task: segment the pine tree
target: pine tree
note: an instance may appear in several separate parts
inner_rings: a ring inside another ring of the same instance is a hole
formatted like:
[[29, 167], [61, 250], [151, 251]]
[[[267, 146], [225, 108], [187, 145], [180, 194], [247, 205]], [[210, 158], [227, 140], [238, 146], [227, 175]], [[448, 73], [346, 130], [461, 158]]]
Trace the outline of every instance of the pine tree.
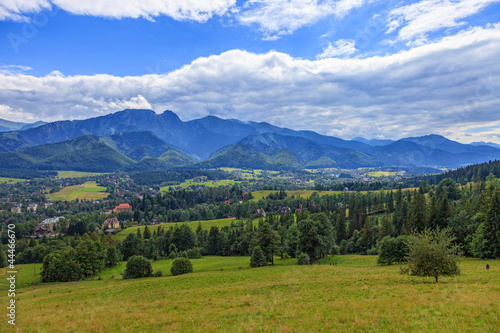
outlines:
[[391, 216], [389, 214], [385, 214], [382, 218], [378, 234], [378, 238], [380, 242], [384, 237], [388, 236], [392, 236], [394, 233], [394, 229]]
[[150, 239], [151, 237], [151, 233], [147, 225], [146, 224], [145, 229], [143, 235], [143, 239]]
[[427, 209], [424, 194], [418, 192], [412, 201], [408, 219], [408, 223], [405, 227], [406, 233], [419, 232], [424, 230], [427, 222]]
[[253, 267], [258, 267], [267, 266], [267, 260], [260, 246], [255, 246], [252, 251], [251, 257], [250, 260], [250, 266]]
[[342, 211], [338, 214], [336, 223], [335, 227], [336, 237], [336, 244], [341, 245], [339, 244], [343, 241], [341, 240], [347, 239], [347, 232], [346, 221], [345, 210], [340, 210]]

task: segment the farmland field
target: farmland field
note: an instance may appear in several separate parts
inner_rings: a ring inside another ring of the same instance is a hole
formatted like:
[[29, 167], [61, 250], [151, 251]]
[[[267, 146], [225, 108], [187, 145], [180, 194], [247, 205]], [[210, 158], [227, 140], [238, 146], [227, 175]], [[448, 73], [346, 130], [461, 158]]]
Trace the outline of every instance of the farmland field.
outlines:
[[396, 176], [397, 174], [397, 172], [381, 171], [373, 171], [368, 173], [368, 176], [375, 177], [383, 177]]
[[[466, 259], [461, 262], [462, 275], [452, 278], [444, 278], [437, 284], [430, 278], [407, 277], [400, 275], [398, 266], [381, 267], [376, 265], [376, 256], [347, 255], [324, 258], [325, 265], [298, 266], [295, 259], [283, 260], [276, 258], [274, 267], [248, 268], [249, 257], [208, 257], [192, 260], [194, 273], [174, 277], [169, 275], [170, 260], [153, 262], [154, 270], [161, 269], [165, 276], [130, 280], [123, 280], [119, 274], [124, 269], [124, 263], [102, 272], [99, 280], [68, 283], [44, 284], [18, 288], [16, 302], [18, 313], [16, 329], [20, 332], [192, 332], [260, 332], [264, 331], [297, 332], [397, 332], [402, 331], [425, 332], [498, 332], [500, 325], [500, 303], [497, 298], [500, 293], [500, 260], [489, 260], [491, 269], [487, 272], [484, 260]], [[7, 304], [7, 293], [0, 293], [0, 303]], [[21, 269], [20, 275], [30, 273], [30, 269]], [[0, 278], [4, 279], [5, 270], [0, 270]], [[337, 267], [328, 264], [336, 261]]]
[[94, 177], [92, 176], [102, 175], [103, 173], [86, 172], [74, 171], [58, 171], [58, 176], [56, 177], [60, 179], [69, 178], [88, 177]]
[[75, 185], [62, 188], [59, 192], [51, 193], [46, 195], [47, 199], [53, 201], [72, 201], [77, 199], [82, 200], [96, 200], [105, 198], [110, 194], [105, 192], [106, 188], [98, 185], [94, 182], [87, 182], [80, 185]]
[[[201, 222], [202, 228], [205, 229], [209, 229], [213, 226], [219, 227], [219, 229], [225, 226], [230, 226], [232, 223], [238, 221], [234, 218], [227, 218], [229, 219], [208, 220], [202, 221], [180, 222], [165, 223], [156, 225], [149, 225], [148, 227], [152, 233], [155, 229], [156, 231], [160, 225], [165, 229], [176, 225], [186, 224], [194, 231], [198, 227], [198, 223]], [[116, 234], [116, 238], [119, 240], [122, 240], [126, 238], [128, 234], [137, 232], [137, 229], [141, 229], [141, 232], [143, 232], [146, 226], [137, 226], [135, 227], [131, 227], [121, 231]], [[254, 221], [254, 224], [257, 225], [257, 221]]]
[[0, 183], [11, 183], [24, 182], [28, 181], [25, 179], [12, 178], [4, 177], [0, 177]]
[[185, 189], [191, 186], [199, 186], [212, 187], [225, 186], [229, 185], [230, 186], [241, 183], [241, 181], [238, 181], [226, 179], [220, 180], [201, 182], [190, 179], [191, 180], [186, 180], [186, 181], [177, 185], [166, 186], [159, 188], [163, 192], [167, 192], [170, 186], [171, 187], [180, 187], [184, 189]]

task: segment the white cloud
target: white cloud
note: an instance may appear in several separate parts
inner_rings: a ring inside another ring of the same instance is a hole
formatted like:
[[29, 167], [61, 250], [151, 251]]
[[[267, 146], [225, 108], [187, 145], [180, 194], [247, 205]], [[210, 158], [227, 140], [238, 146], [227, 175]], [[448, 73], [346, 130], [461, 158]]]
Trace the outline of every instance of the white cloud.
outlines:
[[0, 104], [0, 118], [12, 121], [19, 122], [35, 122], [36, 118], [34, 114], [27, 112], [26, 112], [20, 108], [18, 109], [14, 109], [8, 105]]
[[470, 127], [497, 122], [500, 105], [500, 64], [497, 57], [500, 52], [500, 23], [486, 28], [474, 28], [429, 44], [391, 55], [366, 58], [331, 58], [312, 61], [294, 58], [284, 53], [274, 52], [256, 54], [239, 50], [233, 50], [217, 55], [197, 59], [190, 64], [168, 74], [120, 77], [109, 75], [78, 76], [50, 75], [38, 77], [22, 73], [0, 74], [0, 101], [12, 110], [22, 110], [35, 116], [37, 120], [81, 119], [117, 111], [127, 107], [153, 108], [159, 112], [169, 109], [179, 114], [182, 119], [187, 120], [211, 114], [224, 118], [235, 118], [245, 121], [267, 121], [277, 125], [297, 129], [308, 129], [350, 138], [359, 135], [374, 137], [381, 134], [395, 138], [433, 133], [458, 135]]
[[28, 19], [24, 14], [37, 13], [45, 9], [50, 9], [51, 5], [49, 0], [5, 0], [0, 3], [0, 21], [4, 20], [21, 21], [27, 21]]
[[404, 41], [409, 41], [416, 40], [418, 45], [425, 41], [427, 34], [440, 29], [457, 27], [466, 23], [462, 20], [477, 13], [492, 3], [499, 2], [500, 0], [422, 0], [422, 1], [393, 9], [389, 14], [389, 20], [387, 34], [399, 29], [398, 35], [398, 39]]
[[341, 40], [336, 41], [333, 45], [330, 43], [324, 48], [322, 53], [316, 56], [317, 59], [321, 59], [337, 57], [342, 57], [349, 56], [357, 52], [357, 50], [355, 47], [355, 41], [353, 40], [339, 39]]
[[0, 73], [3, 74], [10, 74], [26, 72], [32, 70], [32, 68], [28, 66], [19, 65], [15, 65], [3, 64], [4, 65], [0, 65]]
[[68, 12], [79, 15], [88, 15], [115, 18], [137, 18], [141, 17], [149, 19], [163, 15], [180, 21], [185, 20], [204, 22], [214, 16], [221, 16], [228, 12], [235, 4], [237, 0], [123, 0], [118, 1], [112, 0], [4, 0], [4, 4], [0, 4], [0, 20], [4, 20], [8, 19], [16, 21], [20, 21], [27, 20], [25, 14], [36, 13], [46, 8], [51, 8], [51, 5], [55, 5]]
[[244, 25], [250, 25], [255, 24], [259, 26], [266, 38], [289, 34], [303, 26], [312, 24], [329, 16], [343, 17], [350, 11], [355, 8], [362, 6], [365, 0], [266, 0], [249, 0], [245, 4], [238, 18], [240, 23]]

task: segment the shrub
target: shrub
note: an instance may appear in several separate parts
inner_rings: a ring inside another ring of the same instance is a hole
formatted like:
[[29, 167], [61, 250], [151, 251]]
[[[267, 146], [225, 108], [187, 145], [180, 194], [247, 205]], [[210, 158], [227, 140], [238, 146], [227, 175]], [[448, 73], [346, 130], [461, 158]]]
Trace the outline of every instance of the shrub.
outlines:
[[394, 238], [390, 236], [387, 236], [382, 239], [380, 243], [378, 252], [379, 256], [376, 262], [381, 265], [390, 265], [396, 263], [401, 263], [406, 262], [408, 253], [408, 248], [407, 241], [409, 236], [401, 236]]
[[178, 257], [178, 254], [177, 253], [173, 251], [172, 253], [171, 251], [168, 257], [168, 259], [174, 259]]
[[189, 259], [197, 259], [202, 258], [202, 256], [199, 249], [196, 247], [193, 248], [188, 250], [187, 253]]
[[265, 256], [263, 251], [260, 246], [255, 246], [252, 251], [252, 252], [250, 260], [250, 266], [253, 267], [258, 267], [267, 266], [267, 260]]
[[162, 277], [163, 275], [162, 271], [160, 270], [156, 270], [158, 271], [154, 272], [153, 276], [156, 277]]
[[133, 256], [128, 259], [125, 270], [122, 274], [123, 278], [126, 279], [134, 278], [147, 277], [152, 276], [152, 271], [153, 273], [152, 267], [150, 261], [146, 258], [142, 256]]
[[301, 253], [298, 257], [298, 264], [301, 265], [309, 265], [310, 263], [310, 258], [308, 254], [306, 253]]
[[174, 260], [171, 268], [171, 272], [174, 276], [183, 274], [190, 273], [193, 271], [192, 263], [191, 262], [188, 258], [180, 257]]
[[182, 252], [181, 253], [179, 256], [179, 257], [188, 258], [188, 255], [186, 250]]

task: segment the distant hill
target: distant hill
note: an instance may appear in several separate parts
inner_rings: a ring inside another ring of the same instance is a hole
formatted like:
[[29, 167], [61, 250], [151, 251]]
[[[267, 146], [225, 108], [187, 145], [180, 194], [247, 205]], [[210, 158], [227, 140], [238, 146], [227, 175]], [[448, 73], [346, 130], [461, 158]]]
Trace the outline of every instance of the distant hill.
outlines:
[[[157, 138], [149, 132], [132, 132], [104, 138], [90, 135], [86, 135], [58, 143], [41, 145], [25, 149], [19, 152], [12, 152], [0, 153], [0, 168], [13, 169], [66, 170], [106, 172], [122, 170], [162, 170], [194, 163], [193, 159]], [[154, 156], [159, 158], [149, 157]]]
[[249, 136], [235, 144], [224, 148], [209, 159], [196, 165], [202, 167], [250, 167], [250, 165], [255, 165], [259, 168], [272, 169], [294, 169], [308, 167], [314, 168], [319, 167], [331, 167], [354, 168], [365, 166], [371, 166], [382, 165], [375, 158], [364, 153], [350, 149], [342, 148], [321, 144], [317, 142], [299, 137], [286, 136], [270, 133], [267, 133], [255, 136]]
[[356, 141], [361, 142], [367, 144], [371, 146], [384, 146], [390, 144], [394, 142], [394, 140], [386, 140], [372, 139], [368, 140], [361, 137], [356, 137], [351, 141]]
[[33, 123], [29, 123], [15, 122], [3, 119], [0, 119], [0, 132], [5, 132], [19, 130], [25, 130], [31, 128], [33, 128], [46, 124], [46, 122], [40, 121]]
[[[159, 170], [173, 167], [190, 165], [201, 168], [225, 166], [252, 167], [275, 169], [316, 168], [331, 167], [347, 168], [389, 166], [412, 168], [453, 168], [500, 158], [500, 149], [492, 144], [462, 144], [438, 135], [404, 138], [397, 141], [356, 138], [351, 141], [307, 131], [298, 131], [279, 127], [263, 122], [244, 122], [233, 119], [222, 119], [212, 116], [183, 122], [175, 113], [168, 111], [158, 114], [151, 110], [126, 110], [103, 116], [83, 120], [59, 121], [27, 129], [0, 133], [0, 153], [20, 153], [3, 155], [7, 159], [2, 163], [12, 166], [37, 168], [46, 167], [51, 169], [61, 165], [58, 161], [77, 148], [73, 147], [63, 153], [55, 152], [74, 140], [89, 135], [99, 139], [103, 151], [109, 148], [120, 155], [114, 157], [120, 170], [129, 168]], [[43, 152], [46, 156], [32, 156], [34, 151]], [[44, 146], [35, 150], [30, 149], [38, 146]], [[71, 159], [65, 158], [65, 164]], [[59, 143], [63, 145], [50, 146]]]

